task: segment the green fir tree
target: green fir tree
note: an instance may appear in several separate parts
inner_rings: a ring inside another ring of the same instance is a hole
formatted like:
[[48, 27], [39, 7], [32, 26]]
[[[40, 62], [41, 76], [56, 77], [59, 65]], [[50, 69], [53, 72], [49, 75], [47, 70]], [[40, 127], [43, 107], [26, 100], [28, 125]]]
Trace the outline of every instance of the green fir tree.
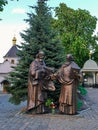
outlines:
[[[21, 36], [25, 42], [21, 43], [21, 46], [18, 46], [19, 50], [18, 55], [20, 58], [18, 66], [16, 67], [14, 72], [11, 72], [9, 76], [9, 80], [11, 84], [11, 87], [9, 87], [9, 91], [12, 95], [9, 101], [15, 104], [19, 104], [22, 100], [23, 101], [27, 99], [27, 93], [28, 79], [28, 75], [29, 67], [30, 63], [34, 60], [35, 56], [39, 50], [43, 50], [45, 53], [45, 62], [47, 66], [55, 68], [55, 72], [64, 62], [64, 58], [65, 59], [64, 55], [64, 51], [61, 43], [58, 38], [58, 33], [54, 30], [52, 29], [51, 22], [53, 18], [52, 17], [51, 12], [51, 8], [47, 6], [47, 4], [46, 0], [38, 0], [37, 5], [33, 7], [34, 6], [30, 6], [30, 7], [32, 10], [32, 12], [27, 14], [28, 15], [28, 19], [24, 20], [29, 24], [29, 28], [22, 33], [21, 32]], [[56, 83], [56, 91], [54, 92], [49, 93], [49, 98], [54, 98], [52, 99], [57, 100], [59, 95], [59, 91], [60, 87], [59, 88], [58, 83]]]

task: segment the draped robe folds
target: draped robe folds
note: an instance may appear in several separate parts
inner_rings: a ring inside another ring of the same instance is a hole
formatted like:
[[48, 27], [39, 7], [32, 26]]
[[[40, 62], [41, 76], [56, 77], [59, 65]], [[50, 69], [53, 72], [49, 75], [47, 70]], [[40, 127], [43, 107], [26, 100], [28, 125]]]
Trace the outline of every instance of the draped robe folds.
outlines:
[[71, 62], [69, 63], [65, 63], [59, 70], [57, 74], [58, 79], [61, 84], [62, 84], [61, 89], [59, 100], [59, 110], [64, 113], [67, 114], [76, 114], [77, 110], [77, 87], [79, 83], [80, 68], [78, 66], [75, 62]]
[[[28, 97], [27, 106], [27, 110], [29, 110], [34, 109], [34, 113], [43, 113], [45, 110], [45, 104], [44, 106], [45, 101], [47, 98], [47, 94], [46, 90], [50, 89], [51, 91], [53, 90], [54, 92], [55, 88], [53, 82], [50, 80], [46, 82], [44, 82], [44, 74], [45, 72], [44, 67], [46, 67], [45, 63], [44, 62], [40, 62], [35, 59], [36, 60], [32, 62], [30, 66], [28, 78]], [[45, 88], [48, 87], [50, 88]]]

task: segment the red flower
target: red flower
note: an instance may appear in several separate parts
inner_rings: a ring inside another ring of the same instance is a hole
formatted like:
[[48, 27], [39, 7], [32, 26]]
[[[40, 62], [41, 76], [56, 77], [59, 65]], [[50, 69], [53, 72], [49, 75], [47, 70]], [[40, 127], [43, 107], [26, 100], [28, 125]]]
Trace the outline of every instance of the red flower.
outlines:
[[52, 101], [50, 105], [51, 108], [55, 108], [56, 107], [54, 103]]

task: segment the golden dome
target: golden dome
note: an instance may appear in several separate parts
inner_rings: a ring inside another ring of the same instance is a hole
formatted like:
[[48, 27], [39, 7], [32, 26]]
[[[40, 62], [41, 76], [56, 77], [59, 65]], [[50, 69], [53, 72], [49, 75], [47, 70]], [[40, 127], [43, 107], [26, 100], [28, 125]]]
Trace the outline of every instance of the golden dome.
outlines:
[[16, 41], [17, 41], [16, 37], [14, 36], [12, 40], [13, 45], [16, 45]]

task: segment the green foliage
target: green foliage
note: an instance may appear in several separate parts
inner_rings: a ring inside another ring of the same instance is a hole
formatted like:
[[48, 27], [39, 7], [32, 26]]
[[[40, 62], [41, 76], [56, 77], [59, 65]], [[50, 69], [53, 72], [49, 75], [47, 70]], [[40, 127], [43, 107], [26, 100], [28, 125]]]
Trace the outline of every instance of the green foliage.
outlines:
[[79, 90], [81, 95], [86, 95], [87, 94], [87, 90], [81, 85], [78, 87], [78, 91]]
[[[28, 19], [24, 20], [29, 24], [29, 28], [22, 33], [21, 32], [21, 36], [25, 42], [21, 43], [21, 46], [18, 46], [19, 50], [18, 55], [20, 58], [19, 63], [17, 67], [15, 67], [15, 71], [10, 73], [9, 80], [11, 84], [10, 91], [10, 92], [12, 95], [11, 99], [10, 100], [12, 103], [17, 104], [26, 99], [27, 99], [27, 92], [28, 80], [28, 76], [29, 66], [34, 59], [39, 50], [43, 50], [45, 53], [45, 62], [47, 66], [55, 68], [55, 71], [59, 68], [64, 61], [64, 51], [62, 45], [57, 36], [57, 32], [54, 30], [52, 30], [51, 21], [52, 20], [51, 11], [49, 7], [47, 5], [45, 1], [38, 1], [37, 4], [37, 6], [31, 6], [32, 12], [27, 14], [28, 15]], [[58, 88], [61, 88], [57, 86], [56, 91], [54, 96], [54, 93], [48, 93], [48, 96], [53, 98], [57, 97], [58, 99]], [[33, 11], [34, 10], [36, 11]], [[36, 13], [33, 13], [34, 12]]]
[[98, 43], [95, 48], [94, 52], [91, 57], [92, 57], [92, 59], [96, 61], [97, 64], [98, 62]]
[[78, 99], [77, 105], [77, 109], [80, 110], [81, 110], [81, 109], [83, 105], [83, 101]]
[[45, 106], [50, 107], [51, 103], [52, 101], [53, 103], [53, 99], [47, 99], [46, 103], [45, 101]]
[[3, 11], [4, 6], [9, 3], [8, 2], [7, 0], [0, 0], [0, 11]]
[[79, 96], [82, 97], [82, 98], [79, 98], [78, 96], [77, 103], [77, 109], [80, 110], [81, 110], [81, 109], [83, 106], [83, 96], [85, 96], [87, 94], [87, 90], [81, 85], [80, 84], [78, 88], [79, 94]]
[[[0, 0], [0, 11], [3, 11], [5, 5], [6, 6], [8, 4], [8, 0]], [[10, 0], [13, 1], [15, 0]], [[18, 1], [19, 0], [17, 0], [17, 1]]]
[[[97, 39], [96, 35], [93, 35], [94, 32], [96, 27], [97, 19], [96, 17], [90, 15], [89, 11], [80, 9], [75, 10], [71, 8], [67, 7], [67, 5], [63, 3], [62, 3], [58, 6], [60, 7], [56, 7], [55, 10], [56, 19], [52, 22], [53, 27], [59, 32], [59, 38], [61, 39], [63, 46], [64, 44], [65, 52], [68, 53], [72, 53], [74, 55], [76, 62], [80, 65], [78, 66], [82, 67], [84, 63], [89, 57], [89, 47], [91, 44], [93, 48], [95, 48]], [[80, 55], [81, 57], [81, 58], [79, 57]]]

